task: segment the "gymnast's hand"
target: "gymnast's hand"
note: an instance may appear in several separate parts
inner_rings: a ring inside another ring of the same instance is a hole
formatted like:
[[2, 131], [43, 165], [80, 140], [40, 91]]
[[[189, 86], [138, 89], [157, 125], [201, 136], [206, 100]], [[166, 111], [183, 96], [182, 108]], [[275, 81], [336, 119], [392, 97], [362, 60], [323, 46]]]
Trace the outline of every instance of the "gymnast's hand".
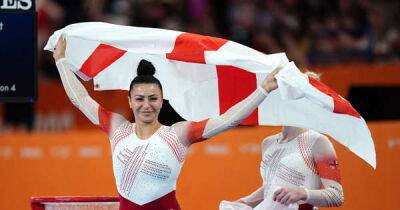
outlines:
[[304, 188], [281, 188], [277, 190], [276, 190], [273, 195], [273, 200], [287, 206], [291, 204], [296, 203], [299, 201], [305, 201], [307, 198], [307, 194]]
[[57, 45], [55, 50], [53, 54], [53, 57], [56, 63], [59, 59], [61, 59], [65, 57], [66, 43], [65, 39], [62, 37], [60, 37], [57, 43]]
[[278, 88], [277, 79], [276, 81], [275, 75], [279, 72], [280, 68], [277, 68], [270, 73], [267, 76], [264, 80], [262, 84], [262, 86], [268, 93]]

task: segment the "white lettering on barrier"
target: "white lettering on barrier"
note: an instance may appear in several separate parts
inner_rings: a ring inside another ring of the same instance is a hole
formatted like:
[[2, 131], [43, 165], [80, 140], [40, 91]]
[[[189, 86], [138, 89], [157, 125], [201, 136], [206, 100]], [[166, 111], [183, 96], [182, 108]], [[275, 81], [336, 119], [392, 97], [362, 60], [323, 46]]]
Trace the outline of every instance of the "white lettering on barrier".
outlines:
[[259, 154], [261, 150], [260, 145], [261, 144], [253, 143], [248, 143], [246, 144], [240, 145], [239, 150], [242, 153], [248, 153], [255, 154]]
[[59, 158], [64, 159], [69, 158], [71, 155], [71, 149], [65, 146], [57, 146], [59, 147], [54, 147], [50, 149], [50, 155], [55, 158]]
[[43, 149], [38, 147], [23, 147], [22, 149], [21, 147], [20, 153], [21, 157], [27, 159], [39, 159], [43, 157]]
[[388, 146], [390, 149], [394, 149], [396, 147], [400, 147], [400, 139], [396, 138], [392, 138], [387, 141]]
[[79, 149], [79, 156], [83, 158], [98, 158], [102, 156], [102, 151], [100, 147], [98, 146], [84, 146]]
[[205, 152], [206, 154], [215, 155], [228, 155], [230, 153], [230, 149], [228, 145], [222, 144], [210, 144], [205, 146]]

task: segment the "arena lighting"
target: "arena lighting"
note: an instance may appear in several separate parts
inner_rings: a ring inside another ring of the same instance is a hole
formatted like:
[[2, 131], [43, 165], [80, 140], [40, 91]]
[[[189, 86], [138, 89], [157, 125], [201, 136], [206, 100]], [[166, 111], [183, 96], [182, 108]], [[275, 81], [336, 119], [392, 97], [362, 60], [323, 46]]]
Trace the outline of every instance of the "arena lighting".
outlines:
[[36, 62], [37, 40], [36, 21], [35, 0], [0, 0], [0, 102], [34, 102], [37, 97], [37, 83]]

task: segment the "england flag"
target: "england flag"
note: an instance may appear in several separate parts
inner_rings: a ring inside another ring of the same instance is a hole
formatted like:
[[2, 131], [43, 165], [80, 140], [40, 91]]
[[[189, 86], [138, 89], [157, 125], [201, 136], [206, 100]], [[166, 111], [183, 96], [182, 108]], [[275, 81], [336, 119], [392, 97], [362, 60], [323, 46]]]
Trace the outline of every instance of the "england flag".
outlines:
[[66, 57], [72, 70], [84, 80], [94, 79], [95, 90], [113, 90], [117, 89], [128, 90], [130, 82], [136, 75], [136, 67], [141, 59], [145, 59], [153, 63], [156, 68], [156, 77], [163, 83], [164, 97], [181, 116], [187, 120], [198, 121], [222, 114], [233, 105], [243, 99], [255, 90], [262, 82], [268, 73], [277, 68], [282, 68], [276, 77], [279, 87], [276, 91], [271, 92], [263, 102], [242, 124], [247, 125], [282, 125], [309, 128], [328, 135], [348, 148], [376, 169], [376, 157], [374, 143], [365, 121], [349, 102], [324, 84], [300, 72], [294, 63], [289, 61], [285, 53], [271, 54], [265, 54], [229, 40], [207, 36], [170, 30], [116, 25], [98, 22], [72, 24], [57, 31], [50, 37], [45, 49], [53, 51], [60, 36], [64, 36], [67, 42]]

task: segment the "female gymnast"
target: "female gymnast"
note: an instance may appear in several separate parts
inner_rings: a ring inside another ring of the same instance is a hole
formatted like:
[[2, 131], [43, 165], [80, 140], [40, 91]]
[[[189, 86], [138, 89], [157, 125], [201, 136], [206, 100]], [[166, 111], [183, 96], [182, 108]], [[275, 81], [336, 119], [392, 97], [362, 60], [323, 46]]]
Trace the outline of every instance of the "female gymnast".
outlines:
[[[258, 210], [265, 209], [272, 210], [301, 209], [299, 210], [313, 209], [313, 207], [337, 207], [343, 204], [344, 198], [337, 158], [334, 148], [327, 137], [313, 130], [296, 127], [287, 126], [283, 126], [282, 131], [275, 135], [265, 138], [262, 143], [262, 158], [260, 170], [263, 181], [263, 185], [251, 194], [240, 199], [234, 202], [221, 202], [220, 206], [220, 210], [230, 209], [237, 210], [244, 210], [251, 209]], [[319, 79], [317, 74], [310, 72], [305, 73], [315, 79]]]
[[251, 114], [254, 109], [264, 100], [269, 92], [277, 88], [276, 75], [279, 70], [275, 70], [266, 77], [262, 84], [249, 96], [229, 109], [223, 115], [198, 122], [182, 121], [169, 126], [164, 126], [157, 120], [163, 101], [163, 93], [161, 84], [158, 79], [154, 77], [155, 69], [150, 62], [142, 60], [137, 69], [137, 75], [130, 84], [128, 96], [128, 103], [134, 114], [135, 123], [128, 122], [122, 115], [108, 111], [91, 98], [84, 87], [72, 71], [68, 70], [68, 62], [65, 57], [66, 42], [61, 38], [57, 44], [56, 50], [53, 54], [64, 88], [71, 102], [87, 116], [91, 122], [97, 125], [107, 133], [111, 142], [113, 169], [116, 183], [120, 198], [120, 210], [180, 210], [179, 205], [175, 196], [176, 182], [189, 147], [193, 144], [210, 138], [230, 128], [234, 127]]

